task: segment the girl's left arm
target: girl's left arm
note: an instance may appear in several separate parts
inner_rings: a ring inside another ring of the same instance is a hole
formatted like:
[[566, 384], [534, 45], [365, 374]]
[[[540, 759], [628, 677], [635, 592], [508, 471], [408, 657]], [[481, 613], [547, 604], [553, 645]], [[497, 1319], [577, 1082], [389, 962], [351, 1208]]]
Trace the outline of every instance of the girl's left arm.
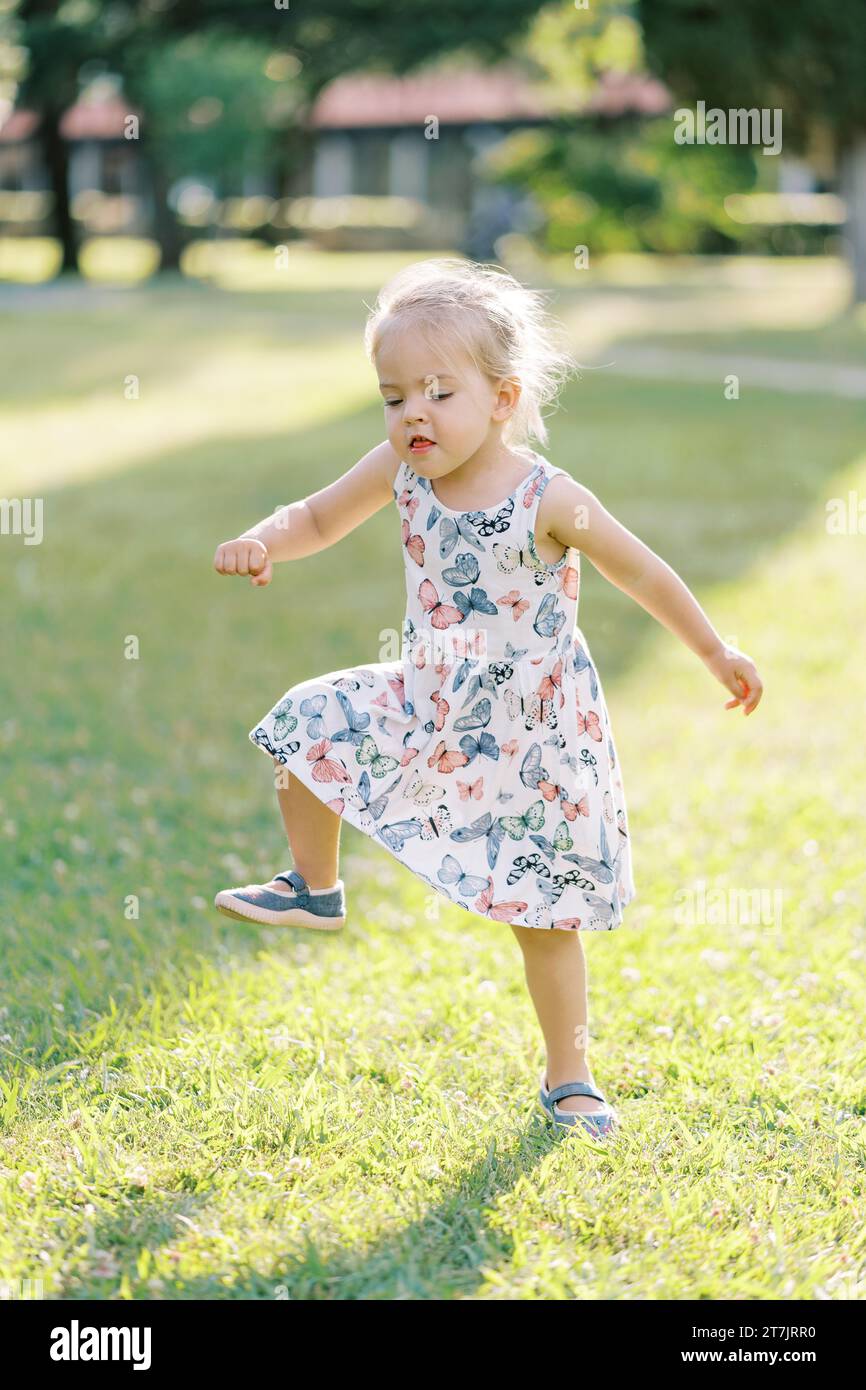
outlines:
[[575, 480], [561, 474], [552, 479], [542, 499], [547, 533], [565, 546], [573, 547], [585, 554], [604, 577], [626, 593], [698, 655], [734, 698], [726, 703], [725, 709], [741, 705], [747, 716], [759, 703], [764, 688], [753, 661], [743, 652], [726, 645], [691, 592], [672, 568], [606, 510], [595, 495]]

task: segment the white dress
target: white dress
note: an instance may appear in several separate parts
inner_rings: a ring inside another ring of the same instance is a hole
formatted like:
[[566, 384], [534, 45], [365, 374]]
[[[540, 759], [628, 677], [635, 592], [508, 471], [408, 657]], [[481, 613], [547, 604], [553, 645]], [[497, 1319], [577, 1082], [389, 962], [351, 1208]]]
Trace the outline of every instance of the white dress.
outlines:
[[565, 472], [534, 453], [535, 465], [509, 498], [486, 510], [458, 513], [440, 504], [428, 480], [401, 462], [393, 486], [401, 526], [407, 595], [401, 658], [333, 671], [291, 686], [249, 734], [251, 740], [295, 775], [330, 808], [375, 840], [437, 893], [464, 910], [524, 927], [609, 931], [621, 923], [624, 907], [635, 895], [624, 790], [603, 691], [586, 641], [577, 624], [580, 552], [570, 548], [555, 565], [539, 559], [533, 530], [541, 496], [551, 476]]

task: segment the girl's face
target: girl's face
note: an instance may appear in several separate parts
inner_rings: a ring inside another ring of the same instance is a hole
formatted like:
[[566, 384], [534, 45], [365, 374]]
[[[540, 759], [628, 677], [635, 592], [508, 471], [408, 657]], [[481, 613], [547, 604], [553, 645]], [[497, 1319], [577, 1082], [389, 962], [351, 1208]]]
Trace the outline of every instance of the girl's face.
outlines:
[[374, 359], [385, 404], [385, 419], [389, 440], [396, 454], [421, 475], [433, 479], [443, 476], [476, 455], [492, 454], [501, 447], [501, 429], [515, 405], [520, 390], [512, 381], [496, 382], [483, 374], [463, 349], [448, 351], [430, 346], [424, 335], [408, 325], [393, 324], [384, 327]]

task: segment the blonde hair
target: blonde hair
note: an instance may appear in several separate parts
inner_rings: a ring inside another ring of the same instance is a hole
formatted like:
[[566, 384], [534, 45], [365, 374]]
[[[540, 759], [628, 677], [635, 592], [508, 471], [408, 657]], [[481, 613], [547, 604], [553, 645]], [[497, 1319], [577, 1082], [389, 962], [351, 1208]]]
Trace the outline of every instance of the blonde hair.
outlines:
[[454, 258], [439, 258], [413, 263], [384, 285], [369, 313], [364, 338], [368, 357], [372, 362], [386, 327], [400, 318], [418, 324], [428, 336], [445, 336], [465, 350], [480, 371], [493, 379], [509, 378], [520, 382], [519, 400], [503, 429], [503, 438], [511, 448], [526, 452], [533, 437], [545, 445], [549, 437], [541, 410], [556, 399], [561, 387], [576, 365], [562, 342], [562, 328], [547, 314], [541, 292], [524, 287], [505, 269]]

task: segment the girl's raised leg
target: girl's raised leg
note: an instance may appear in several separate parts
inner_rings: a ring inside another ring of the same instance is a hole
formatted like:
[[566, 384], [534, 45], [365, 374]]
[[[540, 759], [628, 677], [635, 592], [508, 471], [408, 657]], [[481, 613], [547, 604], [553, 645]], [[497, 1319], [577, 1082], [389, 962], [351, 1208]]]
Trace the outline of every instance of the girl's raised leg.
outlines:
[[[275, 783], [279, 807], [295, 867], [312, 889], [333, 887], [339, 877], [339, 845], [341, 817], [323, 802], [283, 765], [275, 762]], [[268, 887], [284, 893], [291, 891], [285, 882], [272, 880]]]
[[[588, 1063], [588, 1009], [586, 964], [580, 932], [555, 929], [528, 928], [511, 925], [522, 951], [527, 983], [545, 1040], [547, 1057], [546, 1082], [548, 1089], [573, 1081], [584, 1081], [598, 1089]], [[588, 1096], [568, 1096], [556, 1103], [561, 1110], [590, 1113], [599, 1111], [599, 1101]]]

